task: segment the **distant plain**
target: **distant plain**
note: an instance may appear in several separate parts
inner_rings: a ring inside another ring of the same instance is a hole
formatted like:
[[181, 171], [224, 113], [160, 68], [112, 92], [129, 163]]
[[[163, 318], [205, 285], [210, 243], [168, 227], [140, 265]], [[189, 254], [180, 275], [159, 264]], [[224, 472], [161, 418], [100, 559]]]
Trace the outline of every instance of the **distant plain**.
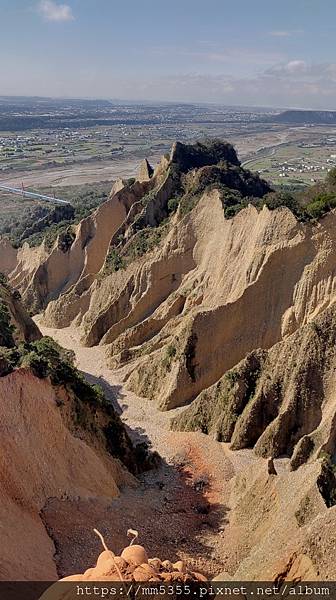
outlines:
[[[114, 105], [105, 101], [81, 101], [37, 99], [0, 99], [0, 159], [0, 182], [14, 187], [24, 187], [31, 190], [41, 190], [52, 195], [58, 187], [57, 195], [62, 196], [61, 188], [67, 188], [66, 198], [71, 200], [71, 185], [75, 194], [84, 186], [104, 182], [108, 188], [118, 177], [127, 178], [135, 176], [140, 162], [145, 157], [155, 164], [176, 139], [186, 142], [212, 137], [230, 140], [236, 148], [243, 165], [252, 170], [257, 170], [274, 185], [286, 188], [308, 186], [325, 178], [328, 169], [336, 165], [336, 127], [319, 125], [288, 125], [270, 121], [274, 111], [260, 108], [235, 108], [206, 105], [168, 104], [162, 105]], [[19, 197], [0, 192], [1, 211], [15, 214], [23, 200]], [[24, 200], [25, 207], [29, 206], [30, 201]]]

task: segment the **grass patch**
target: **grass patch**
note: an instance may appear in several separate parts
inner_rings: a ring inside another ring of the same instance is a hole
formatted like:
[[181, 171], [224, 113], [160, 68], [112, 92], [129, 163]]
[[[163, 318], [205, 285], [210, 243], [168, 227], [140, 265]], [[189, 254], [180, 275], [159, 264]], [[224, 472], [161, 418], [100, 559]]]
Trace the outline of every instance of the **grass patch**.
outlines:
[[102, 276], [107, 276], [114, 272], [125, 269], [135, 260], [154, 250], [161, 242], [167, 232], [167, 222], [158, 227], [147, 227], [136, 232], [128, 244], [123, 247], [120, 245], [110, 248], [106, 260]]
[[171, 344], [167, 346], [164, 358], [163, 357], [162, 363], [163, 367], [168, 371], [170, 371], [172, 363], [177, 354], [177, 350], [175, 346]]
[[11, 316], [8, 308], [6, 303], [3, 299], [1, 295], [1, 289], [0, 292], [0, 347], [13, 348], [15, 344], [13, 336], [15, 329], [11, 321]]

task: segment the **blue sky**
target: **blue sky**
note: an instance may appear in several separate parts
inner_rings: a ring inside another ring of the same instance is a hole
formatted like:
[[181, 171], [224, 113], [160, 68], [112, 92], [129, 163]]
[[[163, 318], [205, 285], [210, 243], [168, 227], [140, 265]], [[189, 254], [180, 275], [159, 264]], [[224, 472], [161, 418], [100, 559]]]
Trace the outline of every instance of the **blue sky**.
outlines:
[[336, 109], [336, 49], [335, 42], [336, 0], [239, 0], [83, 0], [0, 0], [0, 95], [30, 95], [113, 98], [117, 99], [210, 102], [244, 105], [308, 107]]

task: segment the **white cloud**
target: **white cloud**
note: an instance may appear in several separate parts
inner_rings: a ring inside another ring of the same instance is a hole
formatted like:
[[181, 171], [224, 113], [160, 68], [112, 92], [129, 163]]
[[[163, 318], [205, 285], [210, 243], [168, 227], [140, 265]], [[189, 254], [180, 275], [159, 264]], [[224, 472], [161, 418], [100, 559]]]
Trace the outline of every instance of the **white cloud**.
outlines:
[[277, 65], [258, 74], [245, 77], [220, 74], [191, 73], [182, 75], [170, 76], [163, 76], [158, 78], [127, 81], [123, 80], [114, 81], [113, 90], [108, 90], [107, 96], [138, 99], [167, 100], [180, 100], [188, 102], [214, 102], [229, 104], [283, 107], [327, 109], [335, 109], [336, 87], [336, 63], [316, 64], [309, 64], [302, 60], [292, 60], [286, 63]]
[[59, 4], [52, 0], [41, 0], [38, 6], [38, 11], [46, 20], [50, 21], [59, 22], [70, 21], [74, 20], [74, 16], [72, 10], [70, 6], [66, 4]]
[[286, 63], [282, 63], [275, 65], [268, 69], [264, 74], [274, 76], [281, 78], [282, 77], [296, 76], [307, 74], [313, 69], [312, 65], [309, 66], [304, 60], [295, 59], [290, 61]]
[[306, 71], [307, 67], [307, 65], [305, 61], [301, 60], [294, 60], [289, 62], [285, 65], [285, 69], [290, 73], [301, 73]]

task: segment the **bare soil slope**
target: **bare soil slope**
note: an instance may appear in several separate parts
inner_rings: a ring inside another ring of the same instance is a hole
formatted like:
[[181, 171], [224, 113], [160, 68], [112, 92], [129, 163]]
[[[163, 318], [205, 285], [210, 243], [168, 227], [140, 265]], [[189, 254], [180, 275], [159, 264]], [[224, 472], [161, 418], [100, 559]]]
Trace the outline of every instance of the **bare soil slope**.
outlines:
[[0, 287], [0, 510], [1, 535], [0, 580], [51, 580], [57, 577], [55, 554], [57, 550], [43, 512], [48, 501], [81, 500], [89, 501], [94, 505], [118, 497], [120, 486], [134, 486], [137, 482], [125, 465], [134, 472], [146, 468], [147, 454], [142, 455], [141, 463], [117, 414], [103, 394], [83, 380], [64, 351], [49, 339], [43, 339], [40, 330], [23, 308], [17, 291], [13, 293], [2, 276]]
[[29, 371], [20, 369], [0, 379], [0, 418], [1, 422], [0, 451], [0, 474], [1, 486], [0, 499], [1, 541], [0, 578], [7, 581], [18, 577], [22, 580], [51, 580], [58, 577], [54, 560], [55, 547], [49, 536], [41, 515], [44, 507], [50, 498], [62, 500], [73, 498], [86, 498], [94, 502], [99, 496], [112, 499], [119, 494], [118, 486], [132, 481], [131, 477], [120, 465], [101, 450], [92, 448], [85, 440], [84, 433], [81, 439], [70, 431], [58, 407], [61, 402], [65, 404], [70, 401], [65, 391], [57, 393], [47, 380], [36, 379]]

